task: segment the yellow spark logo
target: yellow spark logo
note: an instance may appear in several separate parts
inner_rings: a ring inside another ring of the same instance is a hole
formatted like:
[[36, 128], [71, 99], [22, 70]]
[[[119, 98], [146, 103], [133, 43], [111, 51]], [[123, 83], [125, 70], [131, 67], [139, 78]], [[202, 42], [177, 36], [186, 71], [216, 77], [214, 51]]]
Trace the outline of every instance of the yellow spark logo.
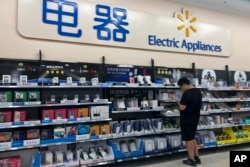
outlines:
[[189, 10], [185, 9], [183, 9], [182, 13], [175, 13], [175, 18], [179, 20], [180, 24], [177, 27], [178, 30], [185, 30], [185, 33], [186, 37], [190, 37], [191, 30], [194, 33], [198, 32], [197, 31], [197, 27], [196, 29], [195, 24], [197, 22], [197, 18], [191, 15]]

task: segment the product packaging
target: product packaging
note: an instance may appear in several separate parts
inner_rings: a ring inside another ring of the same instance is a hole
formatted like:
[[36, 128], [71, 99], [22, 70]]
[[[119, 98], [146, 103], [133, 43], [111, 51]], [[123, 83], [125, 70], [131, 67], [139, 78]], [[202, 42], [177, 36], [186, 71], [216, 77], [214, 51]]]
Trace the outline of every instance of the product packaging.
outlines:
[[54, 110], [52, 109], [46, 109], [48, 110], [43, 110], [42, 113], [42, 119], [45, 121], [53, 120], [54, 118]]
[[26, 121], [26, 111], [24, 110], [20, 110], [22, 111], [14, 111], [13, 116], [13, 122], [22, 122]]
[[55, 119], [66, 119], [66, 111], [68, 110], [64, 109], [55, 109]]

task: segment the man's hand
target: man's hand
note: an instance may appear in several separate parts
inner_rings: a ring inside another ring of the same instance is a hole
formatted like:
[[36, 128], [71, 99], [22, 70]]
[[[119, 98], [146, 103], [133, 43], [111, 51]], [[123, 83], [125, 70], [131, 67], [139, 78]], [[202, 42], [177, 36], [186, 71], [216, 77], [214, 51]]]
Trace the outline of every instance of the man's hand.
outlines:
[[182, 111], [186, 109], [186, 105], [182, 105], [180, 102], [180, 100], [176, 99], [176, 101], [180, 110]]

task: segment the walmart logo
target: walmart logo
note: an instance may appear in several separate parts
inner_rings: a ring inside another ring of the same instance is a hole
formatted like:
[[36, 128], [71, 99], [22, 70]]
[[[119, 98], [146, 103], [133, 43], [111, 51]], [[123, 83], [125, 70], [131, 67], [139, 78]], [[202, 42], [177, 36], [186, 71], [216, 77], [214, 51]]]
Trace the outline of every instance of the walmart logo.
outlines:
[[179, 20], [180, 24], [177, 27], [178, 30], [181, 31], [185, 31], [185, 33], [186, 37], [190, 37], [191, 32], [192, 33], [196, 33], [197, 32], [197, 28], [195, 26], [196, 21], [197, 23], [197, 18], [191, 15], [189, 10], [185, 9], [183, 9], [181, 13], [177, 12], [176, 14], [175, 12], [175, 18]]

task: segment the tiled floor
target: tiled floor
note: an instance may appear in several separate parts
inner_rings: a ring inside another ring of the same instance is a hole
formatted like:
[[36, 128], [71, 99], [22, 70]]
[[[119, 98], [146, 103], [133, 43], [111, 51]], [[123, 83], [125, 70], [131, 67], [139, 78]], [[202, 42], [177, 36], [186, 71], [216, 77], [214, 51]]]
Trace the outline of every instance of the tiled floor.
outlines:
[[[131, 161], [127, 161], [127, 162], [105, 165], [105, 167], [188, 167], [182, 163], [182, 160], [186, 158], [186, 154], [185, 152], [170, 156], [165, 156], [150, 158]], [[196, 165], [199, 167], [229, 167], [229, 154], [230, 150], [249, 150], [250, 152], [250, 146], [249, 144], [247, 145], [221, 148], [217, 148], [216, 150], [203, 150], [200, 152], [201, 154], [202, 165]]]

